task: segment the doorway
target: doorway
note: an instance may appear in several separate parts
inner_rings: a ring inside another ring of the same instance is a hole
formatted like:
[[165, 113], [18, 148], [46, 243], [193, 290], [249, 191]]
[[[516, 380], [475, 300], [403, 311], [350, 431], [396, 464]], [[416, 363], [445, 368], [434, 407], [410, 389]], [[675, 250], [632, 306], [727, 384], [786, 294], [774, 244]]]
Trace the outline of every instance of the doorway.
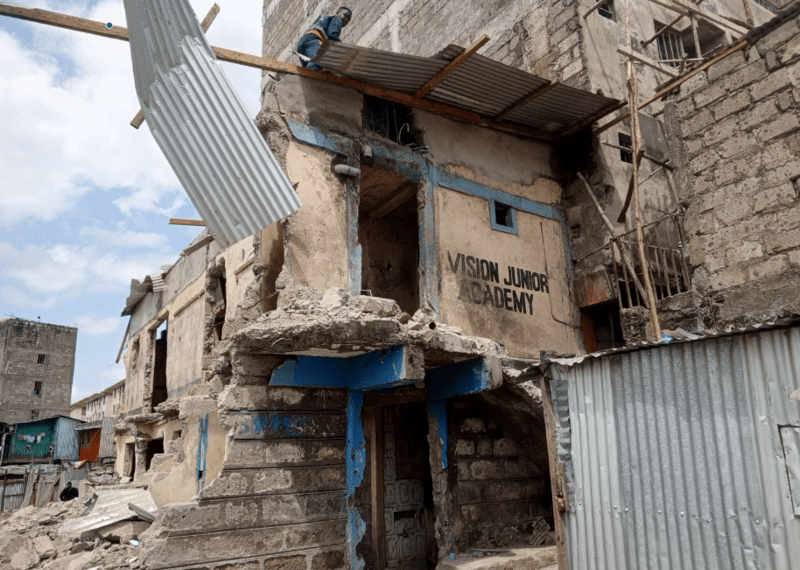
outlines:
[[164, 320], [153, 333], [153, 338], [154, 352], [153, 378], [151, 400], [151, 407], [155, 408], [159, 404], [167, 400], [167, 365], [168, 349], [167, 345], [168, 341], [168, 320]]
[[402, 311], [412, 314], [420, 307], [419, 292], [419, 229], [417, 199], [417, 184], [395, 173], [362, 165], [361, 187], [358, 224], [358, 238], [362, 248], [362, 270], [361, 289], [370, 292], [373, 296], [391, 299], [397, 302]]
[[433, 488], [429, 459], [427, 405], [423, 400], [394, 404], [382, 404], [365, 407], [363, 414], [367, 455], [363, 485], [356, 492], [356, 506], [367, 526], [364, 538], [357, 548], [357, 553], [365, 562], [365, 570], [375, 570], [411, 568], [415, 570], [433, 569], [436, 565], [437, 551], [434, 532], [434, 513]]
[[153, 439], [148, 441], [147, 444], [145, 462], [145, 469], [149, 470], [151, 466], [153, 458], [156, 454], [164, 454], [164, 442], [162, 437], [158, 439]]

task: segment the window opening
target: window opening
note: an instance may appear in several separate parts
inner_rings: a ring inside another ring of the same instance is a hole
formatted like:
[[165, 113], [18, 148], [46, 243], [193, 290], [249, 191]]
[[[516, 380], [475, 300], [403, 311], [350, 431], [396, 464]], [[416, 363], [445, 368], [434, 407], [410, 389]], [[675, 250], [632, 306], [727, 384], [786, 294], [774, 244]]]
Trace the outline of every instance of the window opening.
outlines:
[[493, 200], [489, 200], [490, 214], [490, 221], [492, 229], [501, 231], [517, 235], [518, 233], [516, 218], [516, 211], [512, 206]]
[[147, 444], [145, 462], [145, 466], [146, 470], [149, 470], [151, 466], [153, 458], [156, 454], [164, 454], [164, 443], [162, 438], [149, 440]]
[[39, 354], [37, 360], [37, 364], [44, 364], [45, 362], [46, 355], [44, 354]]
[[410, 108], [403, 105], [365, 94], [362, 115], [363, 127], [379, 134], [383, 137], [405, 146], [411, 146], [416, 144], [416, 136], [411, 130], [411, 124], [412, 116]]
[[586, 352], [590, 353], [625, 346], [618, 303], [612, 302], [599, 305], [590, 306], [581, 309], [581, 324]]
[[613, 20], [615, 19], [614, 15], [613, 6], [613, 2], [608, 2], [603, 4], [598, 8], [598, 12], [602, 17]]
[[41, 397], [42, 393], [42, 389], [43, 385], [41, 381], [35, 381], [34, 384], [34, 389], [33, 391], [34, 395]]
[[39, 411], [37, 410], [32, 410], [31, 413], [31, 420], [34, 420], [39, 418]]
[[[659, 57], [660, 61], [673, 67], [679, 67], [682, 58], [685, 52], [683, 39], [681, 35], [671, 30], [667, 30], [662, 33], [656, 39]], [[665, 26], [655, 21], [657, 31]]]
[[153, 376], [151, 400], [151, 408], [167, 400], [167, 369], [168, 347], [168, 320], [164, 320], [155, 331], [152, 331], [154, 348], [154, 357]]
[[620, 157], [621, 161], [632, 164], [633, 163], [632, 146], [632, 141], [630, 135], [620, 134], [618, 136], [619, 146], [624, 147], [632, 150], [620, 150]]

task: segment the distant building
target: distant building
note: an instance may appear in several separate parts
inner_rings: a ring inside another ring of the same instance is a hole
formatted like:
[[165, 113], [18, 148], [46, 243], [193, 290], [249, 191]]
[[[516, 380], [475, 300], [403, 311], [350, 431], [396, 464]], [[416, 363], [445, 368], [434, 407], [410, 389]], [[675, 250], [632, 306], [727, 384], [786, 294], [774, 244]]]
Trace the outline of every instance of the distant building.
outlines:
[[69, 414], [75, 359], [77, 328], [7, 317], [0, 322], [0, 422], [11, 424]]

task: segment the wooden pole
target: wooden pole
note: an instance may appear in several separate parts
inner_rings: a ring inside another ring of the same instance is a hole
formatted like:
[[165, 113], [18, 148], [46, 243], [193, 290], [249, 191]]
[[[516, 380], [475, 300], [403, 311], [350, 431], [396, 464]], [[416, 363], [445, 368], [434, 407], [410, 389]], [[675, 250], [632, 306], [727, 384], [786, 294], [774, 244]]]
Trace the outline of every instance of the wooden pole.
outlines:
[[[672, 83], [668, 85], [646, 100], [639, 104], [638, 109], [645, 108], [665, 95], [677, 88], [692, 77], [706, 70], [714, 64], [735, 52], [744, 49], [747, 45], [747, 39], [742, 39], [734, 44], [724, 51], [703, 64], [693, 69]], [[607, 130], [626, 119], [631, 115], [629, 110], [595, 130], [593, 134], [597, 135]], [[582, 123], [563, 132], [562, 136], [568, 136], [585, 127], [586, 123]], [[609, 109], [603, 116], [612, 113], [625, 104], [623, 102], [619, 107]], [[599, 120], [602, 116], [595, 118], [595, 121]]]
[[[659, 341], [661, 334], [661, 329], [657, 311], [656, 300], [649, 272], [648, 263], [644, 247], [644, 237], [642, 228], [640, 196], [638, 185], [638, 161], [634, 159], [633, 170], [633, 193], [637, 242], [645, 289], [650, 309], [653, 331], [653, 336], [650, 340]], [[627, 66], [629, 89], [629, 107], [631, 115], [631, 132], [632, 150], [634, 157], [638, 159], [641, 145], [641, 134], [639, 122], [638, 103], [638, 82], [633, 59], [629, 58], [627, 62]], [[630, 50], [632, 45], [631, 24], [631, 0], [626, 1], [626, 45]]]
[[641, 54], [639, 54], [622, 46], [618, 46], [617, 52], [624, 55], [628, 58], [633, 59], [658, 71], [670, 77], [675, 78], [679, 76], [674, 69], [653, 60]]
[[[218, 47], [210, 46], [219, 61], [224, 61], [268, 71], [302, 76], [352, 88], [362, 93], [405, 105], [425, 109], [435, 113], [481, 126], [489, 127], [546, 141], [561, 142], [565, 140], [560, 134], [544, 131], [523, 125], [482, 117], [478, 113], [429, 100], [405, 93], [322, 71], [314, 70], [288, 63]], [[44, 10], [23, 7], [0, 1], [0, 15], [4, 15], [129, 42], [128, 28], [115, 26], [110, 29], [103, 23]]]
[[746, 20], [750, 26], [754, 26], [754, 18], [750, 4], [749, 0], [743, 0], [743, 4], [746, 16]]
[[604, 4], [605, 4], [609, 1], [607, 0], [599, 0], [599, 1], [595, 3], [592, 7], [583, 14], [583, 18], [585, 19], [586, 18], [598, 9]]
[[[612, 234], [612, 243], [617, 236], [613, 225], [609, 220], [591, 189], [590, 185], [584, 176], [580, 172], [576, 175], [583, 183], [590, 197], [601, 216], [603, 221]], [[631, 274], [641, 298], [646, 303], [646, 296], [645, 291], [635, 272], [633, 267], [624, 250], [620, 247], [620, 251], [621, 257], [627, 269]]]
[[695, 58], [702, 58], [702, 50], [699, 38], [697, 21], [695, 16], [690, 14], [690, 20], [693, 36], [693, 40], [695, 47]]
[[[220, 11], [220, 7], [215, 3], [209, 11], [201, 23], [201, 27], [204, 33], [207, 32], [213, 22]], [[145, 120], [144, 112], [140, 109], [134, 118], [130, 123], [130, 125], [137, 129], [142, 125]]]
[[540, 379], [546, 433], [552, 496], [558, 567], [559, 570], [569, 570], [569, 562], [565, 520], [564, 513], [569, 511], [569, 502], [564, 473], [564, 465], [558, 461], [554, 410], [550, 380], [546, 372]]

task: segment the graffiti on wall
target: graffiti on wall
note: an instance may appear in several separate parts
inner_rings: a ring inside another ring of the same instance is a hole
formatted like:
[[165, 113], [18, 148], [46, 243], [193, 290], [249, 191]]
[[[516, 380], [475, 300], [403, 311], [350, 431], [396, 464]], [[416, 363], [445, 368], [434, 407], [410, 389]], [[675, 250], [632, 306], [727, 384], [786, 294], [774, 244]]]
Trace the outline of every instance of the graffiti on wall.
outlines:
[[452, 273], [459, 277], [459, 298], [480, 305], [488, 305], [496, 308], [529, 315], [533, 314], [535, 294], [549, 294], [549, 280], [546, 274], [511, 266], [505, 266], [501, 272], [498, 262], [458, 253], [453, 254], [447, 250], [447, 260]]
[[268, 414], [260, 414], [239, 422], [239, 428], [238, 435], [245, 435], [252, 433], [257, 435], [263, 433], [284, 431], [288, 435], [296, 437], [302, 435], [307, 416], [285, 416], [272, 412]]

